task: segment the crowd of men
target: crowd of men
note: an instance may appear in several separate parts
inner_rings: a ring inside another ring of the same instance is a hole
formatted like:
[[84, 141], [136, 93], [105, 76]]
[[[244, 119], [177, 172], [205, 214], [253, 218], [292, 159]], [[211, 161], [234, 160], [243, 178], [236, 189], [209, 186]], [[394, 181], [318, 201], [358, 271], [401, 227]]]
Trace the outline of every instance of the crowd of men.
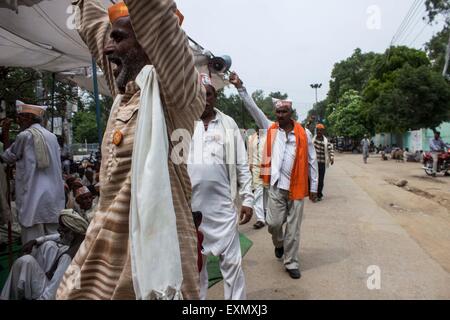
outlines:
[[[57, 287], [70, 262], [69, 256], [73, 256], [77, 251], [94, 211], [95, 199], [98, 195], [93, 165], [84, 165], [85, 169], [72, 166], [67, 174], [63, 174], [62, 167], [61, 149], [56, 136], [42, 126], [45, 107], [32, 105], [17, 101], [17, 120], [20, 131], [11, 146], [1, 154], [1, 180], [2, 222], [12, 222], [12, 212], [8, 199], [13, 197], [16, 219], [20, 226], [24, 255], [15, 262], [0, 296], [3, 299], [15, 298], [36, 299], [54, 299]], [[5, 164], [14, 167], [14, 190], [10, 193], [8, 185], [12, 185], [5, 173]], [[82, 231], [75, 226], [82, 224]]]
[[[9, 148], [0, 157], [5, 164], [15, 165], [15, 203], [25, 255], [15, 262], [0, 296], [0, 299], [207, 299], [208, 283], [207, 256], [217, 256], [224, 281], [224, 299], [246, 300], [246, 286], [239, 237], [238, 225], [247, 224], [256, 212], [255, 230], [267, 226], [274, 245], [274, 254], [292, 279], [300, 279], [300, 229], [306, 199], [322, 201], [326, 169], [335, 162], [332, 145], [325, 136], [325, 127], [319, 123], [316, 136], [293, 119], [293, 103], [288, 100], [273, 100], [277, 121], [270, 121], [247, 92], [239, 76], [233, 72], [229, 81], [236, 89], [260, 130], [245, 141], [235, 121], [216, 108], [217, 90], [209, 74], [199, 74], [185, 34], [181, 27], [182, 17], [172, 0], [137, 1], [127, 0], [113, 5], [106, 11], [99, 0], [80, 0], [75, 2], [79, 23], [78, 31], [102, 70], [115, 99], [101, 145], [102, 165], [85, 163], [80, 170], [73, 170], [61, 163], [61, 151], [56, 137], [41, 125], [46, 108], [18, 102], [17, 109], [21, 132]], [[178, 152], [179, 143], [171, 138], [179, 129], [191, 136], [187, 151]]]

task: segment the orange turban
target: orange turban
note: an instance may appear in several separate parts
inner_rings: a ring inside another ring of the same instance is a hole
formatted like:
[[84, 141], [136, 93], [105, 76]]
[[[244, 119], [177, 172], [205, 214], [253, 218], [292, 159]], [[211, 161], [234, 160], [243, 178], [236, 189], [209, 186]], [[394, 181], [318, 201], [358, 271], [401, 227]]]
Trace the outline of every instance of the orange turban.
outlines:
[[[125, 3], [123, 2], [119, 2], [109, 7], [108, 11], [110, 22], [113, 23], [120, 18], [129, 16], [129, 12], [127, 7]], [[176, 14], [179, 20], [179, 25], [181, 26], [184, 20], [184, 17], [181, 12], [177, 9]]]
[[325, 130], [325, 126], [322, 124], [317, 124], [316, 129], [320, 129]]

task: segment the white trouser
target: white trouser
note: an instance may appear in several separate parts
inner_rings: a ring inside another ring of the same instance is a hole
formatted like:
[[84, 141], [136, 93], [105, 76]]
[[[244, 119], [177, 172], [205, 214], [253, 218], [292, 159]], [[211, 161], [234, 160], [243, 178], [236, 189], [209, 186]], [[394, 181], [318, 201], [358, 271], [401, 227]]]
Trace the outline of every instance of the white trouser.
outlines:
[[433, 173], [437, 173], [438, 168], [438, 164], [439, 158], [440, 153], [436, 152], [432, 152], [433, 164]]
[[[246, 293], [244, 273], [243, 274], [241, 253], [239, 237], [239, 234], [236, 230], [235, 236], [228, 247], [219, 255], [219, 262], [220, 268], [224, 281], [224, 300], [246, 300]], [[207, 256], [203, 256], [203, 266], [200, 275], [200, 300], [206, 300], [207, 296], [208, 285]]]
[[[287, 191], [278, 189], [277, 187], [271, 186], [269, 192], [269, 196], [267, 218], [268, 229], [272, 236], [273, 245], [278, 248], [284, 247], [284, 264], [287, 269], [299, 269], [299, 254], [300, 232], [300, 228], [302, 220], [304, 204], [304, 200], [299, 200], [295, 201], [289, 200], [289, 192]], [[284, 234], [283, 232], [283, 226], [284, 222], [287, 222]]]
[[54, 234], [58, 233], [58, 229], [59, 225], [58, 223], [52, 223], [48, 224], [37, 224], [30, 227], [29, 228], [21, 226], [21, 240], [23, 245], [32, 240], [34, 240], [40, 237], [52, 234]]
[[257, 221], [264, 222], [264, 224], [266, 219], [265, 217], [266, 205], [264, 193], [265, 193], [265, 188], [261, 185], [255, 189], [254, 194], [254, 210], [256, 214], [257, 220]]

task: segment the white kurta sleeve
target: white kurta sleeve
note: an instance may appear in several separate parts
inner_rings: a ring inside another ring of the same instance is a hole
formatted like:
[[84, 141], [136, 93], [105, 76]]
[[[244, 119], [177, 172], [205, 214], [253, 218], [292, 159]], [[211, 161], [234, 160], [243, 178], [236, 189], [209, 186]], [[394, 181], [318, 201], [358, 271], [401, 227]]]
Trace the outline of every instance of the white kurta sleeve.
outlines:
[[244, 105], [260, 129], [267, 129], [271, 126], [272, 122], [267, 117], [262, 110], [258, 107], [253, 99], [248, 93], [244, 87], [241, 88], [237, 90], [240, 96], [244, 103]]
[[239, 190], [239, 194], [242, 201], [242, 205], [248, 207], [253, 208], [254, 198], [252, 191], [252, 177], [247, 160], [247, 154], [244, 142], [236, 124], [236, 153], [237, 151], [236, 160], [237, 164], [236, 165], [237, 179]]
[[32, 140], [32, 136], [30, 133], [26, 132], [22, 132], [17, 136], [15, 141], [1, 156], [4, 161], [9, 164], [13, 164], [17, 161], [21, 159], [22, 159], [26, 144], [27, 145]]
[[308, 139], [308, 160], [309, 166], [310, 186], [311, 190], [309, 190], [313, 193], [317, 193], [318, 187], [318, 168], [317, 157], [316, 152], [311, 133], [307, 128], [306, 131]]
[[66, 271], [70, 265], [72, 260], [68, 254], [64, 254], [60, 259], [56, 270], [51, 280], [47, 284], [42, 295], [37, 300], [56, 300], [56, 293], [60, 283]]
[[58, 233], [54, 234], [52, 234], [45, 236], [40, 237], [36, 239], [37, 243], [38, 247], [39, 246], [48, 241], [50, 241], [59, 242], [60, 238], [60, 234]]

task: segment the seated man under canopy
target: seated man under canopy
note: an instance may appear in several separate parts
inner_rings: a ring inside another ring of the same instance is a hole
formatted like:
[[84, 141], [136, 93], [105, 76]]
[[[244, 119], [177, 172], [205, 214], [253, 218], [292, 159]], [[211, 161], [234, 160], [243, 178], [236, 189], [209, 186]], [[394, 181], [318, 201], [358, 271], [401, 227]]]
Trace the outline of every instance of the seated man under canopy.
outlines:
[[58, 287], [63, 276], [84, 239], [89, 223], [73, 210], [63, 210], [59, 218], [59, 223], [58, 234], [41, 237], [31, 241], [24, 245], [23, 250], [25, 255], [15, 261], [0, 296], [0, 300], [54, 300]]

